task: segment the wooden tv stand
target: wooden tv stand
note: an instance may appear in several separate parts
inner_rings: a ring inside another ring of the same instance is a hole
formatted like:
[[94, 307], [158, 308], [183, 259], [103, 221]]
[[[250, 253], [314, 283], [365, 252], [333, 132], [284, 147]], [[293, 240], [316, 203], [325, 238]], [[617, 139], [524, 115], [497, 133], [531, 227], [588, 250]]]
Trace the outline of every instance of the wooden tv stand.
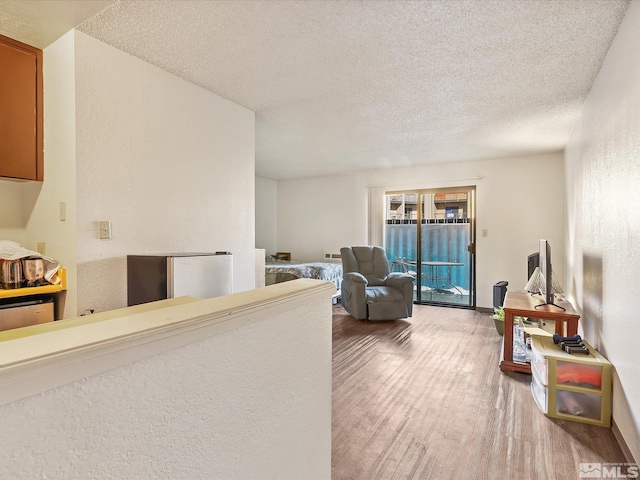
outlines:
[[555, 321], [555, 332], [563, 336], [572, 336], [577, 334], [579, 315], [569, 302], [557, 300], [554, 302], [565, 310], [553, 305], [543, 305], [535, 308], [544, 301], [539, 295], [535, 295], [522, 291], [507, 291], [504, 301], [503, 309], [505, 314], [504, 327], [503, 353], [500, 363], [500, 369], [504, 372], [514, 372], [531, 373], [531, 367], [529, 363], [513, 362], [513, 331], [514, 317], [518, 316], [551, 321]]

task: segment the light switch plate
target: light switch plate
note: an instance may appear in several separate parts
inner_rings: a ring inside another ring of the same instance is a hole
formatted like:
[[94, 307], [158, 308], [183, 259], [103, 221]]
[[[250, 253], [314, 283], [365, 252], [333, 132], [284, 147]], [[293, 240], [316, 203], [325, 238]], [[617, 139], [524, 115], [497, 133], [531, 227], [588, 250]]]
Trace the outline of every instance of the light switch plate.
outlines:
[[112, 237], [111, 222], [109, 221], [100, 221], [98, 222], [99, 230], [99, 238], [102, 239], [111, 239]]

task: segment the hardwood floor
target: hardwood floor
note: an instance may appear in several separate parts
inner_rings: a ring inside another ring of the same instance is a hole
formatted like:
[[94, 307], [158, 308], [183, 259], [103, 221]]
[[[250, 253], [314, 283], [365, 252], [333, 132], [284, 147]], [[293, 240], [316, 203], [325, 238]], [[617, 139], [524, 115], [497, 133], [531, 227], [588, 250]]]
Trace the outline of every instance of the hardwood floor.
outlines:
[[365, 322], [354, 319], [336, 305], [333, 312], [333, 402], [332, 425], [332, 480], [385, 479], [577, 479], [579, 463], [623, 463], [625, 458], [610, 429], [548, 418], [535, 405], [529, 386], [530, 375], [502, 373], [498, 368], [501, 340], [489, 315], [470, 310], [415, 305], [412, 319], [388, 322]]

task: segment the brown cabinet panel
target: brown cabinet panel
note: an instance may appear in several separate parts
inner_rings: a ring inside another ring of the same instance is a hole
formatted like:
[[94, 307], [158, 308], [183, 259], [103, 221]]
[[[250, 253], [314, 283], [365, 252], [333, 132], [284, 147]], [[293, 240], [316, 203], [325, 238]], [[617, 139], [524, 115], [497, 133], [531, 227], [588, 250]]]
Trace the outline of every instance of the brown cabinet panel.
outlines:
[[43, 180], [43, 166], [42, 51], [35, 48], [0, 35], [0, 176], [32, 180]]

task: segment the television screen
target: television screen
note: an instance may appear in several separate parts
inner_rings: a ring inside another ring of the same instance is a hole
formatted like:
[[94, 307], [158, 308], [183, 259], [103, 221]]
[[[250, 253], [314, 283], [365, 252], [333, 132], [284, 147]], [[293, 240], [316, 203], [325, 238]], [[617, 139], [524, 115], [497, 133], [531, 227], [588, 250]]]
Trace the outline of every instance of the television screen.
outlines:
[[554, 304], [554, 298], [552, 284], [552, 275], [551, 252], [550, 246], [547, 240], [541, 239], [539, 242], [539, 263], [541, 278], [541, 284], [540, 292], [543, 297], [545, 304]]
[[537, 252], [530, 254], [527, 258], [527, 280], [531, 279], [531, 277], [535, 271], [536, 268], [539, 267], [539, 252]]

